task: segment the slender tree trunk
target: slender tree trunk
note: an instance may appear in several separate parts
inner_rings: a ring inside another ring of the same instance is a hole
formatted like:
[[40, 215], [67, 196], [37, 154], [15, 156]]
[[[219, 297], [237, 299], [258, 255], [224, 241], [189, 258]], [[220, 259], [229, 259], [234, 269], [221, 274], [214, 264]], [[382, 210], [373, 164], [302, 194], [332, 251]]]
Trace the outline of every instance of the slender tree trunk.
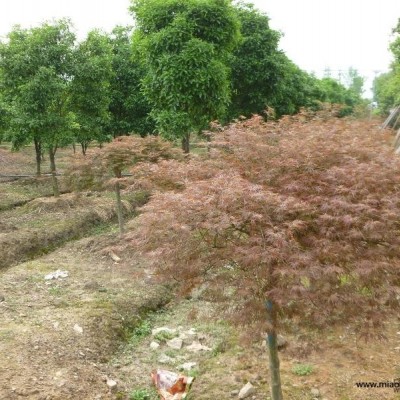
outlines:
[[76, 153], [76, 147], [75, 143], [72, 144], [73, 152], [75, 155]]
[[115, 185], [115, 192], [116, 196], [117, 208], [118, 221], [119, 225], [120, 235], [123, 235], [124, 231], [123, 211], [122, 203], [121, 198], [121, 194], [120, 185], [118, 181], [117, 181]]
[[190, 153], [190, 133], [187, 133], [183, 136], [182, 141], [182, 149], [186, 154]]
[[41, 176], [41, 156], [42, 152], [41, 145], [40, 141], [35, 138], [34, 137], [34, 142], [36, 157], [36, 174], [37, 176]]
[[269, 350], [269, 364], [271, 384], [271, 392], [272, 400], [283, 400], [283, 396], [282, 391], [280, 373], [280, 365], [278, 353], [277, 336], [277, 313], [275, 308], [272, 302], [268, 300], [266, 303], [267, 318], [270, 326], [269, 331], [267, 337], [268, 346]]
[[52, 177], [52, 181], [53, 193], [55, 197], [59, 197], [60, 195], [59, 187], [57, 178], [56, 173], [55, 154], [55, 149], [52, 145], [51, 147], [50, 145], [49, 150], [50, 168]]
[[88, 146], [89, 143], [87, 142], [81, 142], [81, 145], [82, 153], [85, 157], [86, 155], [86, 154]]

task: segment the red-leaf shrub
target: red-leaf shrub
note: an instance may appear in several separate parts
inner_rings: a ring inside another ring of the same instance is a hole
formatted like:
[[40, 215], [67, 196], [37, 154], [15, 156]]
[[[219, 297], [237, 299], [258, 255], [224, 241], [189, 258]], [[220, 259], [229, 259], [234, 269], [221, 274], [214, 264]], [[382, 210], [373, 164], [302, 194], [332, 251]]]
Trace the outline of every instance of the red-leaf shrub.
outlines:
[[215, 286], [215, 297], [224, 302], [227, 312], [244, 323], [265, 322], [264, 302], [268, 299], [277, 306], [280, 323], [320, 327], [337, 324], [353, 325], [360, 333], [381, 332], [379, 328], [389, 312], [399, 309], [400, 283], [400, 160], [393, 153], [385, 135], [373, 122], [333, 118], [323, 114], [304, 114], [266, 123], [258, 117], [234, 124], [215, 135], [208, 160], [165, 163], [146, 170], [150, 181], [168, 180], [170, 184], [154, 195], [149, 203], [145, 206], [129, 236], [129, 243], [149, 258], [162, 278], [178, 280], [184, 288], [206, 280]]

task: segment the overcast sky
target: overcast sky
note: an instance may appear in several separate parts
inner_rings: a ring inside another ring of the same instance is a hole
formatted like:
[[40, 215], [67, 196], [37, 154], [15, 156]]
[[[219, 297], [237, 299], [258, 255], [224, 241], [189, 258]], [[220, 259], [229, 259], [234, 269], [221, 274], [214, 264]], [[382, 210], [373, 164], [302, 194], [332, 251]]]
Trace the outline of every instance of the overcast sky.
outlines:
[[[293, 61], [303, 69], [321, 76], [326, 68], [330, 68], [335, 76], [341, 70], [345, 71], [350, 67], [356, 68], [363, 75], [371, 78], [375, 73], [386, 71], [392, 59], [387, 45], [391, 39], [391, 29], [395, 26], [400, 15], [400, 0], [253, 0], [254, 4], [269, 15], [272, 27], [285, 33], [280, 46]], [[133, 20], [128, 11], [130, 0], [0, 0], [0, 36], [6, 35], [16, 23], [24, 27], [35, 26], [46, 20], [63, 17], [71, 17], [80, 38], [84, 37], [87, 31], [93, 28], [101, 28], [109, 32], [116, 24], [132, 24]]]

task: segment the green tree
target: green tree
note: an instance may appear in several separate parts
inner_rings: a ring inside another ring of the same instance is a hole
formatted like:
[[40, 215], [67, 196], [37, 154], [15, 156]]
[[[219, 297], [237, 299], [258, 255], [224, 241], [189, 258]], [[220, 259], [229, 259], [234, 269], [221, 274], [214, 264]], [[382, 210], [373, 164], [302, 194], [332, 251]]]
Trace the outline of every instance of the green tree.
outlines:
[[378, 108], [380, 113], [384, 114], [388, 114], [391, 108], [395, 106], [400, 104], [400, 65], [393, 65], [392, 69], [388, 72], [380, 75], [374, 80], [373, 87], [374, 99], [378, 104]]
[[395, 36], [395, 38], [391, 44], [390, 43], [390, 48], [395, 58], [395, 62], [396, 64], [400, 64], [400, 17], [396, 26], [392, 31]]
[[230, 107], [229, 114], [230, 119], [242, 115], [249, 116], [252, 114], [260, 114], [265, 110], [267, 106], [272, 104], [279, 88], [279, 82], [283, 77], [282, 61], [284, 61], [282, 54], [278, 49], [278, 43], [281, 36], [279, 32], [272, 30], [269, 26], [269, 20], [268, 16], [255, 9], [253, 5], [240, 3], [236, 7], [236, 12], [241, 25], [241, 31], [242, 39], [237, 49], [233, 52], [232, 59], [230, 64], [232, 69], [232, 103]]
[[141, 89], [141, 81], [145, 74], [145, 69], [138, 59], [134, 54], [132, 46], [132, 27], [127, 27], [117, 26], [112, 32], [110, 39], [113, 51], [112, 69], [113, 73], [110, 85], [111, 102], [109, 107], [110, 115], [110, 119], [107, 130], [110, 133], [115, 137], [133, 132], [144, 136], [151, 133], [155, 130], [155, 126], [154, 119], [149, 116], [151, 108]]
[[394, 60], [388, 73], [382, 74], [375, 79], [373, 87], [374, 95], [374, 99], [378, 104], [379, 111], [383, 114], [387, 114], [391, 108], [400, 104], [400, 18], [397, 25], [393, 30], [395, 37], [393, 41], [390, 45], [390, 48], [394, 56]]
[[70, 24], [68, 20], [61, 20], [50, 23], [45, 23], [38, 27], [30, 29], [23, 29], [16, 25], [7, 37], [7, 41], [2, 42], [0, 46], [0, 74], [2, 95], [8, 111], [6, 131], [7, 137], [12, 143], [15, 149], [33, 141], [35, 146], [37, 167], [37, 175], [40, 175], [41, 156], [44, 149], [48, 150], [53, 181], [54, 194], [58, 196], [59, 192], [56, 174], [55, 154], [58, 147], [70, 141], [71, 137], [70, 133], [75, 125], [74, 116], [68, 108], [68, 91], [72, 76], [74, 35], [70, 29]]
[[317, 108], [317, 102], [321, 97], [321, 91], [318, 85], [318, 79], [302, 70], [285, 55], [283, 53], [280, 57], [280, 69], [282, 76], [278, 83], [274, 97], [272, 98], [271, 105], [276, 111], [277, 116], [288, 115], [298, 112], [301, 107], [308, 107]]
[[363, 86], [364, 88], [365, 79], [361, 76], [357, 70], [351, 67], [350, 67], [347, 72], [345, 79], [346, 80], [345, 84], [348, 89], [349, 89], [350, 93], [354, 96], [356, 101], [361, 101], [362, 95], [364, 91]]
[[76, 116], [77, 121], [79, 125], [79, 129], [76, 134], [76, 141], [81, 144], [83, 154], [85, 154], [88, 146], [91, 141], [96, 140], [101, 143], [107, 140], [105, 128], [110, 120], [109, 107], [111, 99], [110, 90], [110, 82], [112, 75], [112, 48], [106, 35], [97, 30], [90, 31], [86, 39], [80, 43], [75, 53], [74, 76], [70, 90], [70, 105]]
[[239, 27], [235, 10], [228, 0], [133, 0], [131, 9], [135, 16], [137, 28], [134, 39], [135, 43], [140, 49], [143, 60], [146, 66], [146, 75], [143, 81], [143, 91], [153, 108], [152, 115], [156, 122], [157, 128], [162, 135], [170, 139], [181, 139], [184, 151], [189, 152], [189, 136], [191, 132], [197, 132], [205, 127], [211, 120], [223, 117], [230, 100], [230, 87], [229, 70], [226, 64], [228, 55], [234, 48], [239, 38]]

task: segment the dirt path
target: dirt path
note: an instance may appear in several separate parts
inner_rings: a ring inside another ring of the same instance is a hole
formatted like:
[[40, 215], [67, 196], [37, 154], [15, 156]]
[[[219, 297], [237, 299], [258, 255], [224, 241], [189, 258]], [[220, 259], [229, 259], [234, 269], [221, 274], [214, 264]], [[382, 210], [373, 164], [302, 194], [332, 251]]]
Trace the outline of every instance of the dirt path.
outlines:
[[[124, 392], [125, 388], [120, 385], [112, 394], [106, 382], [107, 378], [115, 378], [114, 371], [108, 366], [108, 360], [121, 343], [121, 339], [138, 320], [140, 315], [150, 309], [157, 309], [166, 299], [165, 292], [144, 282], [142, 265], [130, 259], [117, 263], [108, 255], [102, 255], [101, 247], [110, 241], [110, 237], [97, 236], [72, 243], [44, 257], [19, 265], [0, 274], [0, 292], [4, 299], [0, 304], [0, 356], [3, 361], [0, 365], [0, 399], [18, 399], [22, 397], [34, 400], [57, 399], [99, 399], [116, 398], [118, 391]], [[45, 275], [57, 270], [67, 271], [69, 277], [45, 281]]]

